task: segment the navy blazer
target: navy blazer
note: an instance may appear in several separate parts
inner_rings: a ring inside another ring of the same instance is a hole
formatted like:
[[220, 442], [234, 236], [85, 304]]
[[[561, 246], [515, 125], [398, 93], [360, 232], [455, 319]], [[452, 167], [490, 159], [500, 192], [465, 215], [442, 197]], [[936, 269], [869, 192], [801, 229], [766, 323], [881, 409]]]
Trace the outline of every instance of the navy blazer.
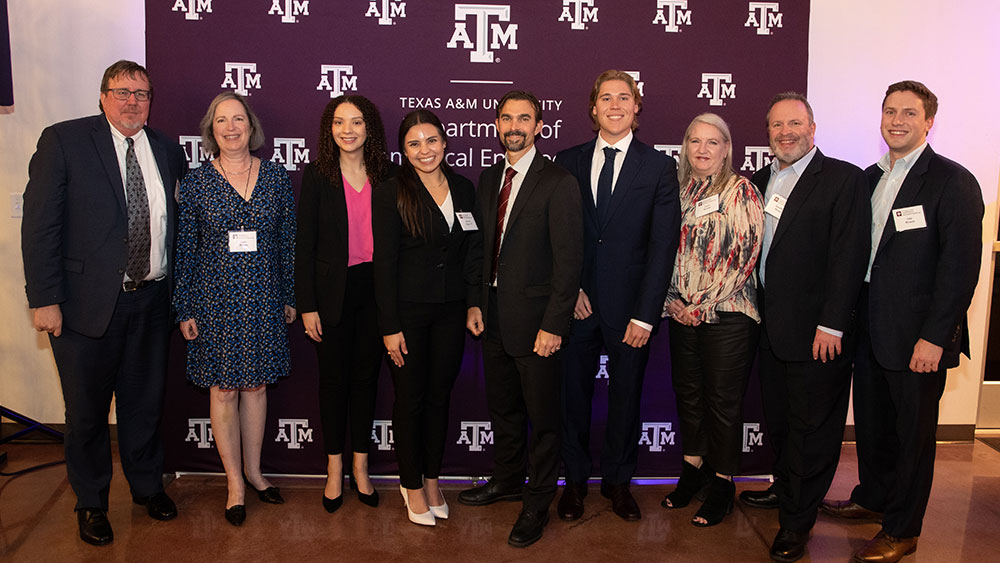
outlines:
[[[401, 173], [383, 182], [373, 193], [372, 214], [374, 245], [374, 261], [375, 292], [380, 333], [384, 335], [394, 334], [402, 331], [398, 310], [399, 301], [426, 303], [444, 303], [452, 301], [465, 301], [467, 292], [466, 262], [471, 231], [464, 230], [456, 216], [450, 229], [429, 192], [421, 185], [418, 195], [430, 219], [424, 224], [425, 236], [416, 236], [405, 228], [397, 208], [397, 194], [400, 187]], [[460, 175], [447, 171], [446, 175], [455, 213], [462, 212], [473, 213], [475, 204], [475, 190], [471, 181]]]
[[[572, 175], [537, 151], [523, 180], [506, 224], [498, 262], [497, 281], [498, 301], [502, 310], [499, 321], [505, 352], [515, 356], [530, 355], [539, 329], [565, 338], [569, 332], [571, 318], [578, 292], [583, 257], [582, 218], [579, 187]], [[484, 322], [492, 312], [488, 310], [493, 247], [495, 236], [498, 199], [505, 162], [501, 160], [481, 173], [477, 193], [476, 220], [482, 230], [472, 241], [467, 304], [481, 308]]]
[[656, 326], [660, 320], [679, 242], [680, 214], [678, 175], [674, 159], [633, 138], [626, 153], [610, 201], [605, 223], [599, 224], [591, 180], [592, 161], [597, 138], [557, 153], [556, 162], [569, 170], [577, 179], [580, 189], [584, 219], [584, 257], [581, 285], [601, 323], [618, 332], [624, 332], [631, 318]]
[[[758, 263], [758, 269], [765, 268], [766, 287], [759, 285], [759, 306], [768, 341], [774, 354], [783, 361], [812, 361], [812, 345], [818, 325], [848, 333], [853, 333], [854, 310], [865, 275], [870, 249], [871, 214], [870, 197], [866, 179], [862, 171], [852, 164], [825, 156], [818, 150], [798, 180], [785, 205], [772, 240], [765, 264]], [[752, 182], [764, 193], [770, 177], [770, 165], [753, 174]]]
[[[102, 337], [109, 324], [121, 290], [128, 252], [128, 219], [124, 188], [109, 122], [103, 114], [53, 124], [43, 131], [29, 165], [29, 180], [25, 189], [21, 240], [28, 302], [31, 309], [59, 303], [65, 327], [90, 337]], [[186, 158], [180, 146], [158, 131], [144, 126], [163, 185], [167, 210], [166, 254], [168, 277], [172, 269], [177, 216], [175, 195], [179, 182], [187, 170]]]
[[[927, 227], [898, 232], [890, 215], [880, 238], [871, 271], [869, 294], [869, 320], [873, 354], [884, 368], [900, 371], [907, 370], [917, 340], [921, 338], [945, 349], [938, 367], [942, 370], [957, 366], [959, 353], [969, 354], [969, 339], [966, 313], [978, 281], [982, 249], [982, 222], [984, 207], [981, 189], [975, 177], [962, 166], [937, 154], [928, 145], [908, 172], [893, 204], [892, 210], [921, 205]], [[876, 164], [865, 170], [872, 193], [883, 173]]]

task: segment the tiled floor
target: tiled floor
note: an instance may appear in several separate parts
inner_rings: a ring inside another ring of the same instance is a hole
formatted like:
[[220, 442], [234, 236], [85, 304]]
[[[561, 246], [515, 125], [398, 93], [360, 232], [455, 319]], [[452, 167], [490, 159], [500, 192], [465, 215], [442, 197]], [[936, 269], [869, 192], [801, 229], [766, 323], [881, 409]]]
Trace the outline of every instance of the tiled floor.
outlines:
[[[643, 513], [642, 521], [630, 523], [618, 519], [592, 483], [585, 518], [573, 523], [561, 522], [554, 513], [542, 541], [526, 549], [514, 549], [504, 543], [520, 506], [514, 502], [476, 508], [459, 505], [454, 498], [465, 482], [446, 485], [452, 518], [431, 529], [409, 524], [395, 482], [379, 483], [382, 505], [373, 510], [349, 496], [341, 510], [330, 516], [321, 507], [322, 479], [275, 478], [287, 502], [283, 505], [265, 505], [250, 497], [247, 520], [242, 528], [231, 527], [223, 518], [225, 480], [217, 476], [183, 476], [170, 482], [166, 489], [179, 506], [180, 516], [171, 522], [152, 521], [141, 507], [133, 506], [116, 458], [110, 514], [116, 541], [105, 547], [93, 547], [78, 540], [73, 509], [75, 500], [62, 465], [14, 478], [0, 477], [0, 562], [69, 561], [248, 561], [475, 562], [539, 561], [544, 563], [705, 561], [740, 562], [768, 561], [768, 546], [778, 528], [776, 512], [739, 506], [722, 524], [703, 530], [687, 524], [697, 505], [669, 512], [658, 503], [672, 485], [632, 486]], [[1000, 559], [1000, 453], [981, 443], [939, 445], [935, 483], [918, 551], [903, 562], [993, 562]], [[878, 524], [846, 525], [820, 515], [803, 561], [848, 561], [852, 552], [878, 531]], [[60, 445], [7, 445], [7, 472], [61, 457]], [[846, 445], [830, 497], [846, 498], [856, 478], [855, 447]], [[741, 482], [737, 488], [760, 488], [761, 484]]]

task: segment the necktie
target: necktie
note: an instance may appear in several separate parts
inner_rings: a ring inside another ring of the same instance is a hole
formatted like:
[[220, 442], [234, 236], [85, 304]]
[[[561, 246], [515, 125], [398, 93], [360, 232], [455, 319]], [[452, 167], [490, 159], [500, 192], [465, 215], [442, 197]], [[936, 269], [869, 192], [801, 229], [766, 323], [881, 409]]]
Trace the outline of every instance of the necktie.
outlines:
[[612, 183], [614, 171], [614, 162], [618, 149], [608, 146], [603, 149], [605, 156], [605, 160], [598, 179], [597, 196], [597, 209], [599, 222], [603, 224], [606, 218], [612, 190]]
[[126, 153], [126, 189], [128, 220], [128, 255], [126, 269], [126, 273], [131, 280], [137, 282], [143, 280], [149, 272], [150, 242], [149, 203], [141, 169], [134, 150], [134, 139], [126, 138], [128, 146]]
[[504, 181], [498, 197], [497, 215], [491, 278], [491, 283], [495, 282], [497, 275], [498, 260], [504, 226], [504, 222], [512, 185], [512, 180], [517, 171], [509, 166], [505, 172]]

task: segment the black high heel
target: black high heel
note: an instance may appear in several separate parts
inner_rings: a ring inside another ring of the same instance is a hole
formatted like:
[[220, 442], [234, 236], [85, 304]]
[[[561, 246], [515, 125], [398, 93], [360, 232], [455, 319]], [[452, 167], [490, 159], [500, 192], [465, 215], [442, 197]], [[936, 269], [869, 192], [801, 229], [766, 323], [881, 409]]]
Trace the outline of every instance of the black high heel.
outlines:
[[711, 480], [705, 469], [707, 466], [704, 461], [701, 468], [696, 467], [686, 461], [682, 461], [681, 475], [674, 490], [665, 496], [661, 503], [664, 508], [673, 509], [686, 507], [694, 496], [702, 497], [703, 493]]
[[285, 502], [283, 498], [280, 494], [280, 489], [274, 485], [263, 490], [258, 490], [253, 486], [244, 474], [244, 481], [249, 488], [255, 491], [262, 502], [272, 504], [282, 504]]
[[[709, 488], [708, 496], [691, 521], [694, 526], [701, 527], [707, 527], [717, 525], [734, 509], [735, 484], [730, 480], [716, 475], [712, 479]], [[694, 519], [701, 517], [706, 522], [700, 522]]]
[[374, 508], [378, 506], [379, 502], [379, 495], [377, 489], [375, 489], [373, 484], [373, 491], [369, 494], [362, 493], [358, 488], [353, 473], [349, 476], [349, 487], [357, 492], [357, 494], [359, 501], [366, 505]]
[[327, 498], [324, 492], [322, 502], [323, 500], [323, 506], [326, 511], [331, 514], [338, 510], [342, 506], [343, 502], [343, 493], [334, 499]]

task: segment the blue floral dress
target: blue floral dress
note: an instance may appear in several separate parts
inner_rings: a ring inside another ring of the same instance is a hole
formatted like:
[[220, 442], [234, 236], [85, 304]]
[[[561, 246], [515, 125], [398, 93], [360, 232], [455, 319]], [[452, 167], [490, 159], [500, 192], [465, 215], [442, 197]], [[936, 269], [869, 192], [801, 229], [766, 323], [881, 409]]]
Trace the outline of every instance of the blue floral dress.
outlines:
[[[289, 372], [289, 354], [283, 305], [294, 306], [293, 272], [295, 227], [294, 201], [289, 177], [282, 166], [261, 159], [257, 182], [247, 202], [209, 162], [187, 174], [181, 184], [179, 200], [180, 208], [173, 301], [178, 321], [195, 319], [199, 333], [197, 338], [187, 343], [187, 378], [200, 387], [218, 386], [224, 389], [250, 388], [275, 381]], [[253, 252], [230, 252], [230, 231], [256, 231], [257, 250]]]

